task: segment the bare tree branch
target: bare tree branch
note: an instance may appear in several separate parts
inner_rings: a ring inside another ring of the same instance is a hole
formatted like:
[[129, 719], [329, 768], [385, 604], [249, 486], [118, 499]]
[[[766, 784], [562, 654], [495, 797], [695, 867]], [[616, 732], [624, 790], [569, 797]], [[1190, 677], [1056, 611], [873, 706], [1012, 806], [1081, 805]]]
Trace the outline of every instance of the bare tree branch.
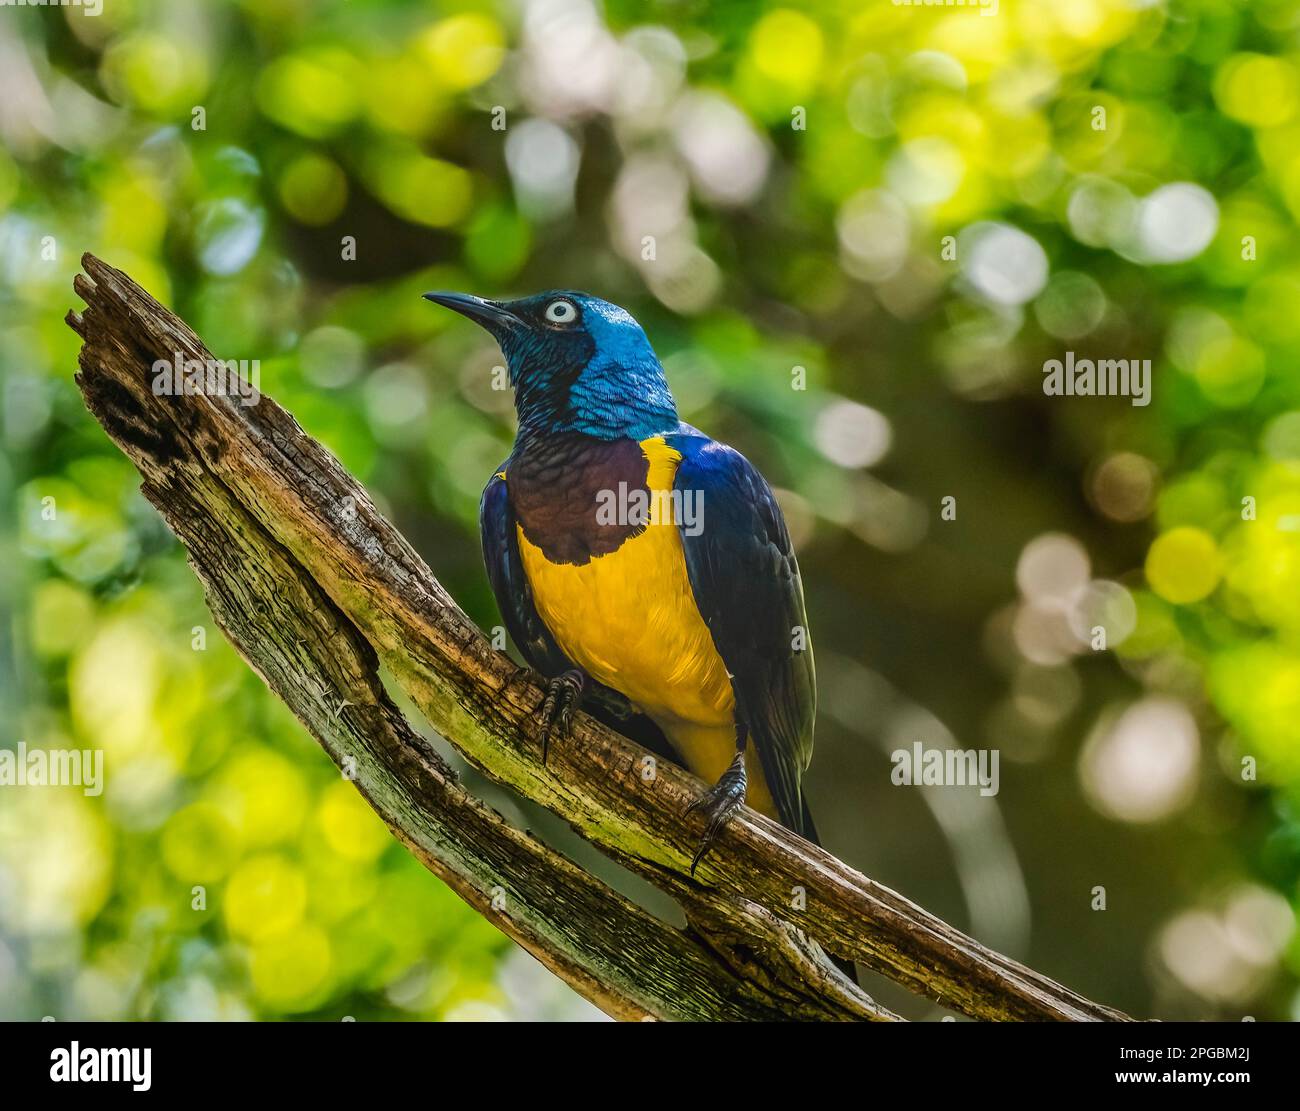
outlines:
[[[84, 338], [78, 382], [92, 414], [141, 471], [144, 491], [186, 546], [215, 617], [240, 653], [312, 732], [403, 842], [463, 898], [609, 1014], [624, 1018], [749, 1019], [893, 1019], [827, 962], [818, 945], [863, 964], [946, 1007], [983, 1019], [1105, 1020], [1126, 1018], [989, 949], [762, 816], [745, 809], [692, 880], [688, 863], [701, 830], [683, 811], [700, 790], [699, 781], [583, 715], [542, 767], [535, 720], [543, 694], [537, 678], [489, 646], [401, 535], [378, 514], [366, 493], [285, 411], [264, 395], [252, 406], [212, 392], [158, 397], [151, 387], [155, 360], [214, 360], [192, 330], [121, 273], [88, 254], [74, 285], [89, 307], [67, 321]], [[678, 900], [691, 923], [685, 931], [660, 921], [476, 801], [395, 708], [377, 674], [381, 663], [432, 724], [475, 768], [561, 816], [583, 837]]]

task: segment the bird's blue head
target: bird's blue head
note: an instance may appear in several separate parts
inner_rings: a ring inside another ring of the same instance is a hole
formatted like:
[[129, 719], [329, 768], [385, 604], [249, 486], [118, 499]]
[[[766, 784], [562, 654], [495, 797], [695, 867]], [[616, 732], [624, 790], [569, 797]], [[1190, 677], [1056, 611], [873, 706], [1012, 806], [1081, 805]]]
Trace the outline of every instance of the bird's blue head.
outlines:
[[505, 355], [520, 423], [520, 438], [571, 430], [609, 441], [625, 437], [640, 440], [677, 428], [677, 410], [661, 365], [640, 325], [626, 310], [590, 295], [573, 291], [551, 291], [514, 301], [496, 302], [461, 293], [431, 292], [423, 296], [475, 321], [493, 335]]

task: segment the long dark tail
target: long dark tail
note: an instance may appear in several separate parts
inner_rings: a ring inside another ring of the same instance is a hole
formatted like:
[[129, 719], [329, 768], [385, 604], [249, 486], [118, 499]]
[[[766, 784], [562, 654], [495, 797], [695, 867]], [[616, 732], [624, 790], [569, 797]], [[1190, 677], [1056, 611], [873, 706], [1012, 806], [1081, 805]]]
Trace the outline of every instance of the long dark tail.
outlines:
[[[803, 832], [804, 838], [821, 848], [822, 843], [819, 836], [805, 797], [801, 794], [801, 801]], [[856, 967], [853, 962], [833, 955], [828, 952], [827, 956], [853, 983], [859, 983]]]

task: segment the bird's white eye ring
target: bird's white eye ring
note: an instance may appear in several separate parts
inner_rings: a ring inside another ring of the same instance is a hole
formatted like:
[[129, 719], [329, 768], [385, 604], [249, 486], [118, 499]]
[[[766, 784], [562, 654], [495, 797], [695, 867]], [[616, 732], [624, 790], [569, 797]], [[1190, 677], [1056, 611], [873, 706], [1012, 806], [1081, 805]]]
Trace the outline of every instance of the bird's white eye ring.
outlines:
[[577, 311], [573, 303], [567, 300], [560, 299], [550, 303], [545, 310], [544, 314], [546, 321], [562, 324], [572, 323], [577, 318]]

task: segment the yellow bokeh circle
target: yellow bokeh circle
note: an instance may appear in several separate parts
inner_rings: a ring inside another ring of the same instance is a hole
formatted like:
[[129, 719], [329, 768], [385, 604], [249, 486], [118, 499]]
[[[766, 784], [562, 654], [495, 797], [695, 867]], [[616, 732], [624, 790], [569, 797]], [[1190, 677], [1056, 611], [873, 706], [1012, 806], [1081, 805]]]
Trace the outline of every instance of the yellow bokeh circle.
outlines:
[[1205, 530], [1184, 526], [1167, 531], [1157, 538], [1148, 552], [1145, 568], [1147, 578], [1152, 588], [1160, 597], [1177, 604], [1196, 602], [1208, 596], [1216, 588], [1222, 573], [1222, 560], [1215, 540]]

